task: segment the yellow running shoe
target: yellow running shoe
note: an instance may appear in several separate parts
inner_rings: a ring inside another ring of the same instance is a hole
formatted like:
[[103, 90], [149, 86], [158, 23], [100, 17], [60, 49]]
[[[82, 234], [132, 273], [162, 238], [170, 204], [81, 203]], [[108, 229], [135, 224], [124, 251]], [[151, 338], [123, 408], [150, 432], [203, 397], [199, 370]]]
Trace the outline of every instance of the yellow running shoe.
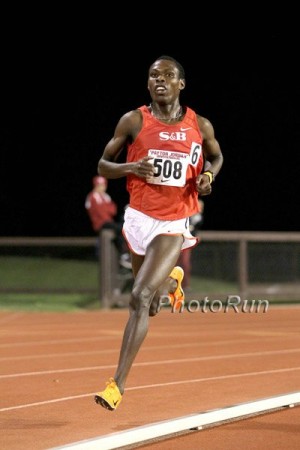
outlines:
[[177, 282], [177, 287], [174, 293], [170, 293], [168, 294], [170, 299], [171, 304], [176, 310], [180, 310], [181, 308], [184, 304], [185, 295], [181, 285], [184, 276], [184, 272], [182, 268], [179, 266], [175, 266], [171, 273], [170, 273], [169, 277], [175, 279]]
[[122, 399], [122, 396], [116, 383], [114, 379], [110, 378], [104, 391], [97, 393], [94, 398], [96, 403], [101, 405], [103, 407], [111, 411], [116, 409], [120, 403]]

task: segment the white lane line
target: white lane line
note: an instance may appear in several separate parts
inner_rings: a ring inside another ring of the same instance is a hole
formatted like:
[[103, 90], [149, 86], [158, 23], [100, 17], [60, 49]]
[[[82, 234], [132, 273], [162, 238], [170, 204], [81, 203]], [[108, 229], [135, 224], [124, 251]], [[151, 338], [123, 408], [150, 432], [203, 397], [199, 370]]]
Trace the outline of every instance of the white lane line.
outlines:
[[[154, 384], [141, 386], [129, 387], [125, 390], [128, 391], [156, 388], [161, 387], [180, 385], [184, 384], [193, 383], [198, 383], [210, 381], [217, 381], [238, 378], [256, 376], [286, 373], [300, 370], [300, 366], [297, 367], [264, 371], [260, 371], [226, 375], [213, 377], [202, 378], [194, 379], [163, 383]], [[55, 403], [83, 398], [95, 395], [95, 392], [91, 393], [74, 396], [65, 397], [56, 399], [15, 406], [3, 408], [0, 409], [0, 412], [10, 411], [14, 410]]]
[[[278, 350], [261, 352], [257, 352], [239, 353], [223, 355], [199, 357], [177, 359], [163, 360], [158, 360], [145, 362], [135, 363], [132, 365], [135, 367], [143, 367], [147, 366], [173, 364], [178, 364], [196, 362], [202, 361], [221, 360], [233, 358], [258, 357], [276, 355], [281, 355], [295, 353], [299, 353], [300, 349], [288, 349], [284, 350]], [[20, 373], [0, 375], [0, 379], [5, 379], [22, 377], [27, 376], [37, 376], [49, 374], [62, 373], [80, 372], [84, 371], [101, 370], [111, 369], [116, 367], [116, 363], [112, 365], [81, 367], [66, 369], [60, 369], [40, 371]]]
[[[106, 349], [90, 351], [82, 351], [76, 352], [76, 351], [61, 353], [52, 353], [34, 354], [18, 356], [12, 356], [0, 357], [0, 361], [13, 361], [26, 360], [46, 358], [61, 357], [71, 357], [85, 355], [90, 355], [115, 353], [119, 353], [119, 348], [114, 349]], [[143, 348], [143, 352], [157, 350], [171, 349], [190, 348], [196, 347], [199, 348], [203, 347], [207, 347], [207, 342], [199, 343], [197, 342], [187, 343], [183, 343], [166, 345], [146, 346], [146, 344]], [[225, 340], [210, 342], [209, 347], [236, 344], [236, 339], [231, 340]], [[261, 342], [261, 338], [253, 339], [251, 337], [251, 340], [247, 339], [239, 339], [239, 344], [244, 343], [248, 343]]]
[[121, 337], [122, 335], [121, 331], [118, 336], [105, 336], [97, 337], [66, 339], [55, 340], [37, 341], [20, 342], [12, 343], [0, 344], [0, 348], [8, 348], [34, 346], [58, 344], [61, 345], [67, 343], [78, 343], [87, 342], [100, 341], [113, 339], [115, 338], [120, 339], [120, 335]]

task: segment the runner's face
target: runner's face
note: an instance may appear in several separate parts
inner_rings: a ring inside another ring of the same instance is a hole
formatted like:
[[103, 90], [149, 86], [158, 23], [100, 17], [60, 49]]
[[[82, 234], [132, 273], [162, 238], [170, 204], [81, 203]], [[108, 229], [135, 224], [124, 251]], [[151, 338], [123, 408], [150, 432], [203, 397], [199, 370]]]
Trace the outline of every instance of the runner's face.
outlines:
[[148, 82], [148, 87], [152, 100], [164, 104], [169, 104], [174, 102], [179, 96], [180, 92], [185, 86], [184, 80], [179, 78], [179, 71], [174, 62], [167, 60], [158, 60], [152, 64], [149, 71]]

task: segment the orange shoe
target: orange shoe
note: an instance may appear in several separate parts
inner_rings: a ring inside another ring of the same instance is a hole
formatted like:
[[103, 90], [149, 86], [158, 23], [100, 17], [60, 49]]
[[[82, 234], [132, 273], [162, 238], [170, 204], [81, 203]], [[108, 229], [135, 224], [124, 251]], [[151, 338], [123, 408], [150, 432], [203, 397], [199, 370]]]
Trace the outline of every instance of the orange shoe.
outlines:
[[177, 310], [180, 310], [183, 305], [184, 305], [185, 295], [181, 285], [184, 276], [184, 272], [182, 268], [179, 266], [175, 266], [171, 273], [170, 273], [169, 277], [175, 279], [177, 282], [177, 287], [174, 293], [168, 293], [172, 307]]

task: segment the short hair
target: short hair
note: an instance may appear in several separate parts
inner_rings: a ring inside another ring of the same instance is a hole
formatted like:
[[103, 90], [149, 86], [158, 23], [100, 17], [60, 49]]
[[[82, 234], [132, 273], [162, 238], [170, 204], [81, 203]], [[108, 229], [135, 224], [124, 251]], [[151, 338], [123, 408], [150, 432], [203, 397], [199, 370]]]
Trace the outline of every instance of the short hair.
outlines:
[[156, 59], [156, 61], [161, 60], [168, 60], [173, 62], [176, 66], [179, 72], [179, 76], [181, 79], [185, 79], [185, 71], [182, 65], [174, 58], [168, 55], [162, 55]]

